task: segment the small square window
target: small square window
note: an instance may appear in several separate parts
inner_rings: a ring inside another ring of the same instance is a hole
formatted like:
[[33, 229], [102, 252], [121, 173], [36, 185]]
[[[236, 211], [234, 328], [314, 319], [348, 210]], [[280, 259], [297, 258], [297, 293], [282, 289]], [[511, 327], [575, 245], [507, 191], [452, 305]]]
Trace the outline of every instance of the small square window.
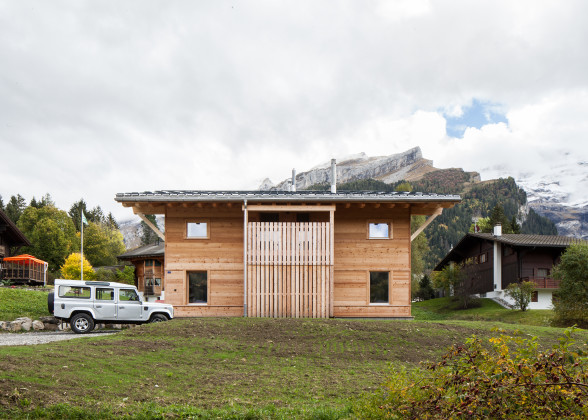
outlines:
[[383, 223], [369, 223], [369, 239], [386, 239], [390, 238], [390, 223], [385, 222]]
[[389, 303], [389, 272], [370, 272], [370, 304], [385, 304]]
[[207, 272], [204, 271], [200, 272], [188, 272], [188, 303], [205, 304], [207, 303]]
[[208, 238], [208, 224], [205, 222], [196, 223], [194, 222], [187, 222], [187, 238]]

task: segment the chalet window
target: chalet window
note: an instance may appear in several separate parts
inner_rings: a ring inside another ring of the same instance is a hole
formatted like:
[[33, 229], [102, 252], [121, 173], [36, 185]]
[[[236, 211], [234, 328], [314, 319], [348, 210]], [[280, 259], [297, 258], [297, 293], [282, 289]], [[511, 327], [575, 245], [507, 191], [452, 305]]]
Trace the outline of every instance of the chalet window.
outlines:
[[542, 279], [548, 278], [550, 275], [550, 270], [545, 268], [538, 268], [537, 271], [537, 278]]
[[389, 222], [382, 222], [378, 223], [374, 222], [373, 223], [369, 223], [369, 227], [368, 234], [369, 239], [390, 239], [391, 227]]
[[207, 304], [207, 293], [208, 285], [207, 272], [203, 271], [196, 272], [188, 272], [188, 303], [197, 304]]
[[533, 293], [532, 291], [531, 302], [538, 302], [538, 293], [539, 292], [535, 291]]
[[153, 260], [145, 260], [145, 265], [146, 267], [150, 267], [153, 266]]
[[114, 300], [114, 289], [106, 288], [96, 288], [96, 300], [110, 301]]
[[487, 262], [487, 253], [484, 253], [479, 256], [479, 263], [483, 263]]
[[154, 260], [154, 266], [156, 267], [160, 267], [161, 265], [161, 261], [157, 260]]
[[186, 238], [201, 239], [206, 239], [209, 237], [208, 228], [208, 223], [204, 222], [198, 222], [200, 223], [192, 222], [187, 222], [186, 233]]
[[66, 298], [80, 298], [89, 299], [91, 294], [91, 290], [89, 287], [67, 286], [59, 286], [59, 296]]
[[154, 281], [154, 285], [157, 286], [161, 286], [161, 279], [159, 278], [155, 278]]
[[385, 304], [389, 303], [389, 272], [370, 272], [370, 304]]

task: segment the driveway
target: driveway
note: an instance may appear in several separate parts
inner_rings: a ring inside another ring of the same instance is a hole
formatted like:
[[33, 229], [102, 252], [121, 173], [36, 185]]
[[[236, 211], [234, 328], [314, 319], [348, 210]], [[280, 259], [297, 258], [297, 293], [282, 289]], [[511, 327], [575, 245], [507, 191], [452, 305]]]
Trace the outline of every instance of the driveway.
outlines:
[[88, 337], [96, 337], [108, 335], [115, 333], [119, 331], [99, 331], [87, 334], [76, 334], [72, 332], [56, 331], [58, 332], [42, 332], [20, 333], [4, 333], [0, 334], [0, 346], [32, 345], [41, 344], [57, 341], [69, 340], [74, 339]]

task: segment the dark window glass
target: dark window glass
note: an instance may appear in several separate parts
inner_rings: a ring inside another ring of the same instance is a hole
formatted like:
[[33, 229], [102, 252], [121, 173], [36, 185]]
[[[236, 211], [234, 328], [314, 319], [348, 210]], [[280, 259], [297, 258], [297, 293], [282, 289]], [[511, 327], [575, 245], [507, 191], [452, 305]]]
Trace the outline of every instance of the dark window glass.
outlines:
[[370, 272], [370, 303], [389, 303], [389, 272]]
[[161, 261], [157, 260], [154, 260], [154, 266], [156, 267], [160, 267], [161, 265]]
[[188, 275], [188, 291], [189, 303], [207, 303], [207, 272], [189, 272]]
[[260, 213], [260, 221], [263, 222], [279, 222], [279, 213]]
[[152, 266], [153, 266], [153, 260], [145, 260], [145, 266], [149, 267]]

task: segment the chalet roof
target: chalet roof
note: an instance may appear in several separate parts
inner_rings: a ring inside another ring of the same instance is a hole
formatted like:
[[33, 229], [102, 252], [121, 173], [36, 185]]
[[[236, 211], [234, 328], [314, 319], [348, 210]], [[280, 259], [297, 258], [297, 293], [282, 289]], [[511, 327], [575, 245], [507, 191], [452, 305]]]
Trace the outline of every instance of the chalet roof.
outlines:
[[164, 257], [164, 250], [165, 244], [162, 240], [153, 244], [142, 246], [126, 252], [116, 258], [123, 260], [127, 260], [141, 258], [160, 257]]
[[467, 233], [459, 242], [437, 265], [434, 269], [436, 271], [440, 270], [451, 261], [461, 261], [463, 256], [462, 252], [474, 244], [478, 243], [482, 240], [501, 243], [515, 247], [524, 248], [565, 248], [573, 244], [580, 243], [588, 243], [581, 239], [571, 237], [555, 235], [517, 234], [503, 234], [500, 236], [495, 236], [491, 233]]
[[10, 246], [31, 246], [31, 243], [8, 216], [4, 211], [0, 210], [0, 232], [3, 236], [7, 237]]
[[353, 201], [402, 202], [451, 202], [456, 203], [462, 200], [459, 195], [443, 195], [431, 193], [411, 192], [346, 191], [334, 193], [326, 191], [298, 191], [294, 192], [286, 191], [206, 191], [184, 190], [162, 190], [156, 191], [121, 193], [116, 194], [115, 200], [119, 202], [168, 202], [172, 201], [183, 202], [209, 202], [228, 201], [237, 202], [247, 200], [262, 202], [349, 202]]

